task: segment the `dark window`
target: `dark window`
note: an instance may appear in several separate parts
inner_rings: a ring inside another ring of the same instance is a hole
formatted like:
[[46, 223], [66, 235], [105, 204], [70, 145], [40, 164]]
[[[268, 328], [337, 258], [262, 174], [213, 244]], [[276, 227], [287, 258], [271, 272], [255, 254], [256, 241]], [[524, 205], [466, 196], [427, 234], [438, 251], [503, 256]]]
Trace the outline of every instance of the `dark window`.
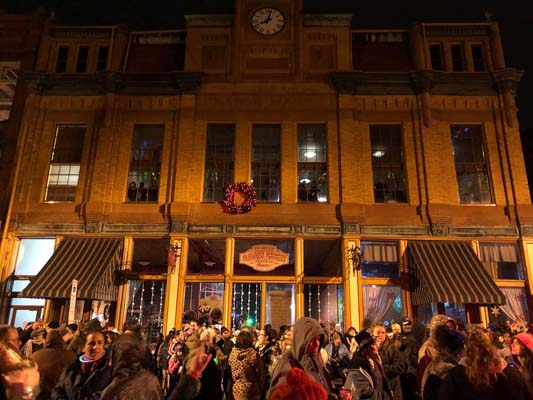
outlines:
[[342, 277], [342, 267], [341, 262], [342, 258], [341, 241], [340, 239], [330, 240], [313, 240], [309, 239], [304, 241], [304, 273], [306, 277]]
[[96, 67], [96, 71], [103, 71], [107, 69], [107, 64], [108, 54], [109, 48], [106, 46], [100, 46], [98, 50], [97, 63]]
[[486, 70], [484, 58], [483, 46], [480, 44], [476, 44], [471, 46], [472, 52], [472, 57], [473, 61], [474, 71], [484, 71]]
[[86, 126], [58, 126], [56, 131], [49, 170], [48, 179], [45, 195], [45, 201], [74, 201], [78, 183]]
[[224, 188], [233, 181], [234, 175], [234, 154], [235, 126], [232, 124], [208, 124], [207, 129], [205, 160], [205, 167], [204, 184], [203, 201], [210, 202], [221, 201], [224, 197]]
[[225, 262], [226, 243], [225, 239], [191, 239], [189, 242], [189, 247], [187, 263], [187, 274], [214, 275], [223, 275]]
[[62, 73], [66, 72], [68, 57], [68, 47], [66, 46], [59, 46], [58, 51], [56, 63], [56, 72], [58, 73]]
[[451, 134], [459, 193], [460, 203], [466, 204], [475, 203], [491, 203], [491, 191], [482, 133], [481, 126], [451, 126]]
[[298, 202], [328, 202], [327, 158], [326, 125], [322, 124], [302, 124], [298, 126]]
[[86, 72], [87, 68], [88, 55], [89, 51], [89, 47], [87, 46], [80, 46], [78, 50], [77, 60], [76, 65], [76, 72], [81, 73]]
[[452, 71], [457, 72], [464, 71], [463, 46], [460, 44], [454, 44], [449, 48], [451, 49], [452, 65]]
[[434, 70], [443, 70], [441, 45], [439, 43], [435, 44], [431, 44], [430, 47], [430, 52], [431, 68]]
[[370, 125], [372, 165], [373, 169], [374, 199], [375, 203], [402, 202], [407, 202], [406, 180], [404, 171], [403, 160], [402, 131], [400, 125]]
[[279, 202], [280, 198], [280, 125], [254, 125], [252, 131], [252, 177], [253, 185], [257, 193], [257, 200], [268, 202]]
[[161, 165], [161, 157], [164, 129], [164, 125], [136, 125], [134, 129], [129, 172], [128, 177], [128, 185], [126, 199], [131, 202], [139, 201], [143, 202], [147, 201], [154, 202], [158, 201]]

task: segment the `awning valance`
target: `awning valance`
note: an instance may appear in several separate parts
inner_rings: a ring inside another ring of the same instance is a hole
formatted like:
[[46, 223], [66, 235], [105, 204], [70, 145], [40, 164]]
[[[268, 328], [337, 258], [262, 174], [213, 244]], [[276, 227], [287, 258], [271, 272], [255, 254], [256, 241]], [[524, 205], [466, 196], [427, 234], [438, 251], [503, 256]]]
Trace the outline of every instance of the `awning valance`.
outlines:
[[483, 304], [506, 304], [506, 299], [502, 292], [487, 272], [469, 244], [465, 242], [427, 241], [411, 241], [408, 245], [411, 263], [413, 267], [413, 304], [425, 304], [435, 302], [445, 302]]
[[111, 301], [116, 301], [117, 289], [115, 282], [115, 272], [120, 266], [123, 244], [122, 239], [106, 238], [78, 238], [74, 239], [64, 239], [60, 244], [52, 256], [23, 292], [24, 297], [49, 298], [69, 298], [73, 279], [78, 280], [77, 298]]

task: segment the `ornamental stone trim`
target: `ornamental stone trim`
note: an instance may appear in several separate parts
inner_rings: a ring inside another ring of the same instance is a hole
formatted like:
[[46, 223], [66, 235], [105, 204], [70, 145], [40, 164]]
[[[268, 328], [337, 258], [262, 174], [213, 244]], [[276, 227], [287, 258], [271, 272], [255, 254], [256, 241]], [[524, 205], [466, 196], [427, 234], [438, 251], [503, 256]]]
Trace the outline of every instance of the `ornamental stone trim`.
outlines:
[[210, 234], [223, 234], [225, 231], [225, 226], [222, 224], [218, 225], [189, 225], [188, 230], [189, 233]]
[[234, 16], [231, 14], [192, 14], [188, 15], [184, 15], [185, 20], [187, 28], [194, 27], [231, 27], [233, 24], [233, 20]]
[[42, 233], [44, 232], [49, 233], [84, 233], [84, 224], [70, 224], [66, 223], [62, 224], [58, 223], [22, 223], [20, 222], [16, 224], [15, 231], [21, 233], [37, 232]]
[[351, 28], [352, 14], [304, 14], [303, 19], [303, 25], [306, 27], [340, 27]]
[[449, 229], [448, 225], [444, 224], [432, 224], [430, 228], [432, 236], [448, 236], [449, 232]]
[[533, 236], [533, 225], [521, 225], [521, 232], [523, 236]]
[[346, 234], [360, 234], [361, 230], [359, 224], [355, 223], [347, 223], [343, 224], [343, 232]]
[[187, 233], [188, 229], [188, 224], [185, 222], [171, 222], [169, 225], [169, 229], [170, 233]]
[[304, 228], [302, 233], [311, 235], [315, 234], [328, 235], [333, 235], [337, 236], [341, 234], [341, 228], [340, 226], [330, 225], [304, 225], [303, 228]]
[[454, 227], [450, 227], [449, 232], [450, 236], [469, 237], [518, 237], [518, 230], [516, 226], [491, 227], [492, 226], [462, 226], [460, 227], [456, 226]]
[[280, 226], [258, 225], [254, 226], [246, 225], [236, 225], [236, 233], [256, 234], [279, 235], [291, 235], [293, 232], [293, 228], [290, 226]]
[[495, 83], [495, 87], [499, 93], [511, 92], [514, 96], [516, 94], [520, 81], [523, 75], [524, 71], [513, 68], [505, 68], [507, 69], [497, 70], [492, 72], [492, 76]]
[[102, 231], [105, 233], [168, 233], [168, 224], [120, 224], [104, 223]]
[[425, 226], [398, 226], [376, 225], [361, 225], [361, 235], [375, 235], [382, 236], [395, 235], [418, 236], [429, 236], [429, 227]]

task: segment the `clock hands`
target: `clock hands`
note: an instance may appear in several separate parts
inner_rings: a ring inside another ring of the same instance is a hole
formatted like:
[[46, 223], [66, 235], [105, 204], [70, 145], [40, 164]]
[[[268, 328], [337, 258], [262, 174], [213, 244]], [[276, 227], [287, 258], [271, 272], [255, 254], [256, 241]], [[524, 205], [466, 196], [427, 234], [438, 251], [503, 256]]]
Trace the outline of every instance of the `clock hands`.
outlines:
[[266, 19], [254, 25], [254, 27], [256, 27], [260, 25], [265, 24], [271, 21], [272, 19], [273, 10], [271, 10], [270, 13]]

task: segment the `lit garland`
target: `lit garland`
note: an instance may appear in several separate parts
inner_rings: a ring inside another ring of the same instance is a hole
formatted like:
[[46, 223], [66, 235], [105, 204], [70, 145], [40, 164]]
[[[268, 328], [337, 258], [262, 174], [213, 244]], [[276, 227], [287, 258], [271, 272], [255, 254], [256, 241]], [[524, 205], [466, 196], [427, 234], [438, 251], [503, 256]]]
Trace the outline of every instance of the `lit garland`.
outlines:
[[[236, 183], [228, 185], [225, 189], [225, 197], [222, 203], [225, 212], [232, 214], [243, 214], [248, 212], [256, 206], [256, 193], [255, 189], [251, 186], [244, 182]], [[236, 193], [242, 194], [245, 199], [243, 203], [239, 204], [235, 204], [234, 198]]]

